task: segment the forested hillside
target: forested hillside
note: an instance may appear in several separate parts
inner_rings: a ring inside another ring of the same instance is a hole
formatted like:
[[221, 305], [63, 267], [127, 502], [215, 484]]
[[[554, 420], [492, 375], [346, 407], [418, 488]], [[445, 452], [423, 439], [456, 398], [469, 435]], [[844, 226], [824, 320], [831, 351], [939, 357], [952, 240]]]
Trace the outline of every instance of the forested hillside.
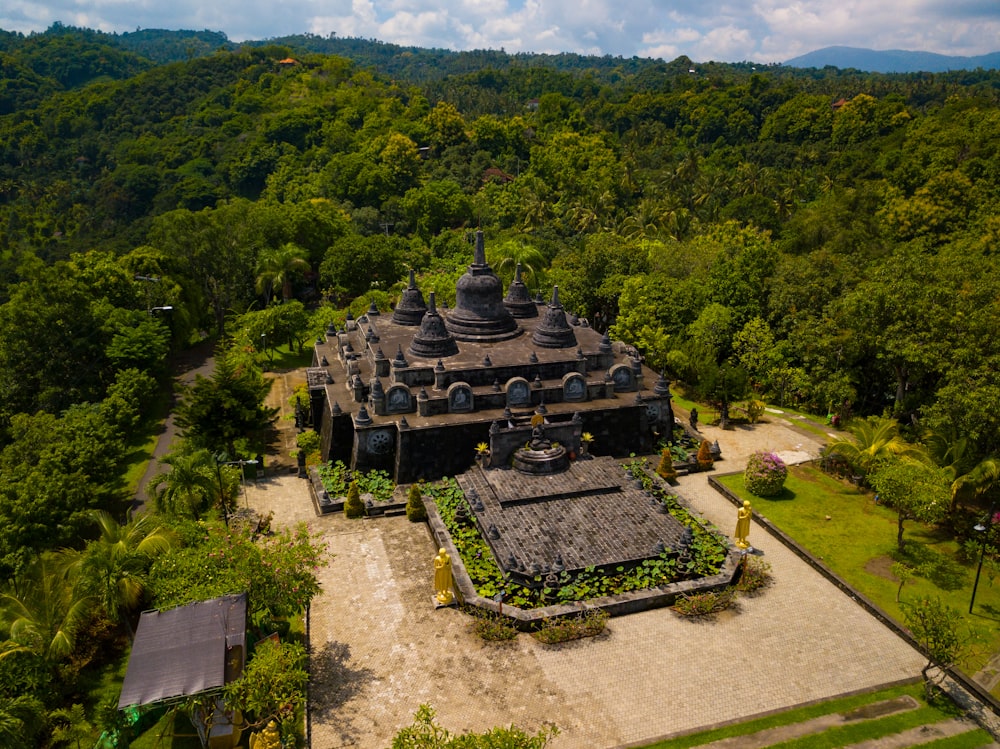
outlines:
[[[228, 318], [281, 297], [340, 307], [365, 294], [387, 305], [409, 266], [445, 298], [469, 258], [467, 231], [482, 226], [495, 264], [508, 276], [518, 258], [538, 289], [557, 282], [566, 305], [639, 348], [650, 363], [709, 399], [727, 403], [752, 393], [826, 414], [894, 414], [904, 423], [969, 443], [979, 458], [1000, 448], [997, 245], [1000, 144], [999, 74], [983, 71], [931, 75], [883, 76], [734, 65], [592, 59], [549, 65], [496, 53], [465, 54], [460, 74], [391, 76], [347, 59], [283, 45], [247, 46], [159, 66], [110, 48], [107, 35], [63, 29], [60, 34], [3, 38], [4, 88], [18, 102], [0, 117], [0, 251], [7, 284], [0, 291], [0, 413], [8, 443], [19, 420], [40, 410], [61, 419], [72, 404], [100, 401], [126, 367], [153, 368], [158, 354], [135, 347], [108, 353], [117, 336], [129, 335], [150, 306], [168, 306], [174, 347], [201, 331], [223, 331]], [[262, 268], [280, 267], [282, 252], [305, 260], [309, 272], [273, 271], [274, 289], [260, 283]], [[79, 76], [62, 68], [54, 48], [86, 66]]]
[[[888, 415], [946, 471], [985, 492], [993, 485], [1000, 442], [1000, 102], [1000, 74], [988, 71], [890, 76], [752, 65], [405, 49], [370, 41], [297, 37], [238, 46], [214, 32], [108, 34], [57, 26], [42, 35], [0, 34], [0, 476], [0, 579], [9, 580], [0, 614], [7, 639], [0, 660], [0, 744], [46, 746], [60, 709], [76, 702], [78, 677], [143, 605], [176, 606], [163, 581], [197, 579], [213, 542], [222, 550], [233, 538], [220, 521], [206, 538], [202, 516], [231, 510], [241, 484], [232, 466], [259, 452], [273, 413], [259, 402], [268, 387], [260, 372], [279, 343], [290, 356], [331, 323], [376, 304], [388, 310], [412, 267], [422, 288], [451, 303], [456, 280], [471, 259], [470, 233], [482, 227], [491, 264], [508, 281], [519, 262], [530, 287], [546, 295], [555, 283], [566, 307], [632, 345], [690, 395], [725, 411], [749, 400], [793, 406], [822, 415]], [[151, 406], [163, 391], [170, 354], [215, 335], [222, 343], [216, 373], [186, 394], [178, 410], [188, 445], [170, 456], [152, 519], [116, 525], [132, 498], [124, 467], [148, 456]], [[157, 569], [137, 526], [168, 556], [162, 522], [177, 528], [185, 549]], [[82, 586], [51, 564], [82, 558]], [[189, 559], [190, 578], [171, 571]], [[117, 719], [116, 702], [100, 720]]]

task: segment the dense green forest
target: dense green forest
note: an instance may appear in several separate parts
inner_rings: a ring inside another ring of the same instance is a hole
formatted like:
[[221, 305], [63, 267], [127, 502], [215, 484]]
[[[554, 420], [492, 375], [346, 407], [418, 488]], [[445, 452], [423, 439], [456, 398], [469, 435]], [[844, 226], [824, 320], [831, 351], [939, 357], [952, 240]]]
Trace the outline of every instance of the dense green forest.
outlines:
[[237, 46], [215, 32], [108, 34], [59, 26], [29, 37], [0, 31], [0, 390], [0, 577], [29, 573], [43, 550], [77, 546], [95, 533], [92, 510], [118, 510], [124, 497], [120, 467], [173, 353], [206, 336], [235, 332], [244, 352], [264, 340], [303, 343], [350, 304], [390, 306], [409, 267], [446, 302], [471, 255], [468, 232], [482, 226], [491, 262], [508, 279], [519, 261], [531, 286], [543, 292], [556, 283], [565, 306], [639, 349], [649, 364], [722, 410], [749, 396], [822, 414], [891, 416], [957, 476], [1000, 451], [1000, 270], [995, 255], [1000, 237], [1000, 72], [984, 71], [892, 76], [734, 64], [410, 49], [371, 41], [303, 36]]
[[[227, 318], [280, 298], [340, 306], [371, 292], [386, 304], [409, 266], [444, 296], [468, 259], [467, 231], [481, 225], [499, 268], [521, 260], [536, 287], [558, 283], [567, 306], [639, 348], [649, 362], [707, 397], [728, 401], [752, 392], [820, 413], [883, 414], [968, 443], [979, 458], [995, 453], [1000, 443], [997, 362], [997, 215], [998, 73], [985, 71], [899, 76], [733, 65], [629, 60], [407, 50], [416, 69], [441, 64], [461, 72], [405, 78], [406, 66], [387, 74], [375, 67], [388, 44], [307, 37], [233, 48], [219, 35], [140, 32], [119, 36], [59, 27], [44, 34], [2, 36], [3, 85], [10, 104], [0, 121], [0, 260], [3, 266], [0, 417], [7, 442], [17, 418], [101, 401], [124, 369], [152, 370], [162, 347], [150, 351], [143, 329], [167, 323], [143, 315], [150, 306], [171, 306], [169, 345], [181, 346], [202, 331], [223, 332]], [[259, 274], [269, 265], [281, 280], [282, 295], [261, 287]], [[176, 56], [186, 43], [190, 60], [156, 65], [141, 53]], [[315, 52], [337, 43], [360, 60]], [[278, 268], [293, 256], [304, 262], [298, 271]]]

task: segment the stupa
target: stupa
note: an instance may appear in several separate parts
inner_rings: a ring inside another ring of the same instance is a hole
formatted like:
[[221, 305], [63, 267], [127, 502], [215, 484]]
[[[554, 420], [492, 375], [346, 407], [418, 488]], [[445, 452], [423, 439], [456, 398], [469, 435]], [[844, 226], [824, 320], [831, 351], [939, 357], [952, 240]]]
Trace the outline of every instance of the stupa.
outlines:
[[559, 444], [570, 461], [580, 454], [582, 431], [595, 436], [590, 451], [598, 455], [622, 456], [650, 451], [658, 435], [672, 434], [673, 416], [667, 384], [643, 365], [634, 349], [612, 342], [581, 319], [566, 313], [554, 288], [549, 301], [532, 300], [518, 272], [505, 297], [502, 282], [486, 261], [483, 233], [476, 232], [472, 263], [456, 285], [456, 306], [450, 310], [439, 309], [432, 292], [425, 307], [413, 274], [391, 317], [372, 309], [357, 320], [348, 318], [344, 329], [329, 328], [315, 345], [313, 366], [307, 370], [312, 422], [321, 436], [322, 460], [341, 460], [355, 470], [384, 469], [399, 483], [459, 474], [475, 463], [477, 443], [488, 443], [492, 465], [508, 465], [516, 448], [526, 445], [540, 419], [546, 439]]

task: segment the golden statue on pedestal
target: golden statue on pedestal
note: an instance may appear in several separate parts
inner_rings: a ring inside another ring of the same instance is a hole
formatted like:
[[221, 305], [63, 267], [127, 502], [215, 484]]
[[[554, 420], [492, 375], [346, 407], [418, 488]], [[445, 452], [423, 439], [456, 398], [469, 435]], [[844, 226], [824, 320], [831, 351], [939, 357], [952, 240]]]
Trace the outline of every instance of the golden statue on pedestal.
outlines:
[[750, 548], [750, 544], [747, 540], [750, 530], [750, 523], [752, 515], [751, 504], [749, 501], [744, 501], [742, 506], [738, 511], [738, 517], [735, 534], [736, 544], [738, 548], [742, 550]]
[[444, 548], [440, 548], [438, 553], [434, 560], [434, 567], [435, 571], [434, 580], [436, 592], [435, 599], [439, 605], [450, 605], [454, 600], [454, 596], [451, 589], [453, 583], [453, 579], [450, 556]]

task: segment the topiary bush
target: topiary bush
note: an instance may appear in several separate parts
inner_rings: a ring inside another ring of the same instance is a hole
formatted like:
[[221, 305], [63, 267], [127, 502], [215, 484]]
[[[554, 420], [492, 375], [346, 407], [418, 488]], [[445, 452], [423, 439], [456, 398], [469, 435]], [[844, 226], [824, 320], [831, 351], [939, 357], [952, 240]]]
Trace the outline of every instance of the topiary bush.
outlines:
[[309, 429], [297, 434], [296, 439], [297, 448], [306, 453], [307, 457], [313, 455], [318, 455], [320, 450], [320, 436], [315, 430]]
[[747, 490], [756, 496], [765, 497], [776, 496], [782, 492], [788, 471], [787, 467], [780, 457], [771, 452], [756, 452], [749, 457], [744, 476], [744, 483]]
[[660, 477], [669, 482], [674, 482], [677, 478], [678, 474], [673, 465], [670, 449], [667, 447], [662, 450], [661, 458], [657, 467], [656, 472]]
[[347, 518], [359, 518], [364, 515], [365, 509], [363, 502], [361, 501], [360, 492], [356, 481], [352, 481], [349, 487], [344, 507], [344, 513]]
[[711, 453], [710, 445], [707, 439], [701, 441], [696, 458], [698, 469], [702, 471], [707, 471], [713, 468], [714, 462]]
[[427, 514], [426, 509], [422, 501], [421, 484], [415, 483], [410, 486], [408, 493], [406, 508], [406, 517], [412, 522], [422, 522], [427, 520]]

